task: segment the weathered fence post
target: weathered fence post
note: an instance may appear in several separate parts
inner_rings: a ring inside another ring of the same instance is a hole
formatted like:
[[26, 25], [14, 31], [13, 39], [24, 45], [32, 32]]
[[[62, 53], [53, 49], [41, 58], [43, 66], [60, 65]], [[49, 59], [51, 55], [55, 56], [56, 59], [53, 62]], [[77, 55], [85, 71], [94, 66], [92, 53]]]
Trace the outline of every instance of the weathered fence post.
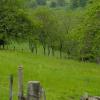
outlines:
[[18, 71], [18, 100], [23, 100], [23, 67], [21, 66], [19, 66]]
[[29, 81], [28, 83], [28, 87], [27, 100], [40, 100], [40, 82], [38, 81]]
[[10, 75], [10, 95], [9, 100], [13, 100], [13, 75]]
[[85, 95], [81, 97], [81, 99], [79, 100], [100, 100], [100, 97], [98, 96], [91, 96], [87, 94], [89, 93], [85, 93]]

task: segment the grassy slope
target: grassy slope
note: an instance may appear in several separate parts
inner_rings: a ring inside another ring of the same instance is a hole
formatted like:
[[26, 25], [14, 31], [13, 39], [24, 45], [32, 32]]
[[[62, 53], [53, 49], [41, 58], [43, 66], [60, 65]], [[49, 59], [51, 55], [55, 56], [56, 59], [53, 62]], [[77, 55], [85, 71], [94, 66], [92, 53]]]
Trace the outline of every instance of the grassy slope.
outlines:
[[[100, 72], [100, 66], [92, 63], [80, 63], [76, 61], [66, 60], [62, 60], [50, 57], [38, 56], [34, 56], [30, 53], [22, 53], [7, 51], [0, 51], [0, 91], [3, 91], [1, 92], [0, 93], [0, 100], [6, 100], [8, 99], [7, 94], [8, 96], [8, 83], [4, 83], [9, 81], [7, 76], [12, 73], [13, 74], [14, 74], [14, 98], [16, 98], [15, 96], [17, 96], [17, 69], [18, 65], [23, 64], [24, 68], [24, 80], [25, 86], [24, 85], [25, 89], [27, 85], [27, 81], [32, 80], [39, 80], [45, 89], [46, 90], [47, 100], [79, 100], [79, 97], [85, 93], [83, 92], [88, 92], [91, 94], [96, 95], [100, 95], [100, 76], [99, 78]], [[6, 89], [6, 93], [5, 91]]]

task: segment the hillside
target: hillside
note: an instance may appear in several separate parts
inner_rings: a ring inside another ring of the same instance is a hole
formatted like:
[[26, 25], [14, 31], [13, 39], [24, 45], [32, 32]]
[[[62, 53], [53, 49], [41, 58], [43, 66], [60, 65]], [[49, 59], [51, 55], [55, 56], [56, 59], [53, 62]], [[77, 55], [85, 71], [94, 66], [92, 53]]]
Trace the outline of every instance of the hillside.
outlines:
[[[13, 92], [14, 99], [17, 98], [17, 73], [18, 65], [22, 64], [24, 69], [24, 84], [25, 92], [26, 94], [27, 81], [32, 80], [39, 80], [45, 89], [47, 97], [47, 100], [80, 100], [80, 96], [82, 96], [85, 92], [89, 92], [92, 95], [100, 95], [100, 76], [99, 78], [100, 70], [100, 65], [99, 65], [92, 63], [84, 63], [71, 60], [62, 60], [52, 57], [40, 56], [36, 56], [31, 53], [25, 53], [9, 51], [0, 51], [0, 91], [3, 91], [1, 92], [0, 93], [0, 99], [2, 100], [6, 100], [8, 99], [9, 89], [8, 83], [9, 81], [9, 74], [13, 74], [14, 76], [14, 90], [13, 88], [14, 94]], [[5, 92], [6, 90], [6, 94]]]
[[[80, 97], [88, 92], [92, 96], [100, 96], [100, 0], [41, 0], [0, 0], [0, 100], [23, 100], [23, 93], [18, 93], [18, 68], [21, 64], [23, 66], [24, 78], [24, 96], [28, 98], [27, 94], [35, 98], [39, 98], [41, 93], [35, 94], [36, 90], [33, 94], [28, 93], [28, 81], [34, 81], [38, 80], [41, 84], [45, 91], [47, 99], [46, 100], [80, 100]], [[14, 77], [13, 92], [12, 94], [10, 89], [12, 81], [11, 75], [15, 76]], [[44, 100], [44, 98], [38, 100]], [[39, 88], [42, 92], [44, 91]], [[10, 96], [13, 95], [13, 98]], [[26, 98], [29, 100], [31, 99]]]

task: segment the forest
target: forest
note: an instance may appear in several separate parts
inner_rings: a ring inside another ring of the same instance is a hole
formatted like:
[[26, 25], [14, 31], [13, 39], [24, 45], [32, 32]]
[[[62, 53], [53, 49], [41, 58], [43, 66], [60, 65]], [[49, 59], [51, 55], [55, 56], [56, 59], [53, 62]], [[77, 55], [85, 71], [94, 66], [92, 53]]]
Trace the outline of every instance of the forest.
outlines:
[[29, 43], [29, 47], [32, 53], [33, 52], [35, 48], [36, 52], [38, 48], [38, 44], [42, 46], [44, 55], [48, 55], [49, 56], [51, 52], [53, 56], [55, 55], [55, 51], [59, 51], [60, 53], [60, 58], [62, 58], [62, 53], [64, 53], [65, 54], [67, 59], [73, 59], [81, 61], [87, 61], [100, 63], [100, 0], [0, 0], [0, 46], [4, 45], [3, 46], [3, 50], [5, 47], [5, 45], [9, 45], [10, 44], [14, 41], [20, 43]]
[[0, 0], [0, 100], [100, 100], [100, 0]]

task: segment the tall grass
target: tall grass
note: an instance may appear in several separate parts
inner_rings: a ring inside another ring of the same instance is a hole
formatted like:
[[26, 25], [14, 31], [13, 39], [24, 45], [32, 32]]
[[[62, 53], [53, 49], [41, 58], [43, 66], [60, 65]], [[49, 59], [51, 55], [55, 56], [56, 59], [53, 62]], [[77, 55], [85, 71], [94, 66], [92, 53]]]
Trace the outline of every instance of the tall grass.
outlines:
[[13, 96], [14, 94], [14, 100], [17, 100], [18, 84], [17, 85], [18, 75], [18, 65], [22, 64], [23, 65], [24, 73], [24, 85], [25, 95], [27, 91], [27, 82], [31, 80], [39, 80], [44, 88], [46, 92], [47, 100], [80, 100], [80, 96], [82, 96], [85, 92], [89, 92], [91, 96], [92, 95], [100, 95], [100, 65], [98, 65], [94, 63], [84, 63], [76, 61], [70, 60], [58, 59], [54, 57], [49, 57], [41, 55], [34, 55], [30, 52], [22, 53], [23, 52], [13, 51], [0, 51], [0, 100], [7, 100], [9, 95], [9, 75], [12, 74], [14, 75], [14, 85], [13, 92], [14, 90]]

